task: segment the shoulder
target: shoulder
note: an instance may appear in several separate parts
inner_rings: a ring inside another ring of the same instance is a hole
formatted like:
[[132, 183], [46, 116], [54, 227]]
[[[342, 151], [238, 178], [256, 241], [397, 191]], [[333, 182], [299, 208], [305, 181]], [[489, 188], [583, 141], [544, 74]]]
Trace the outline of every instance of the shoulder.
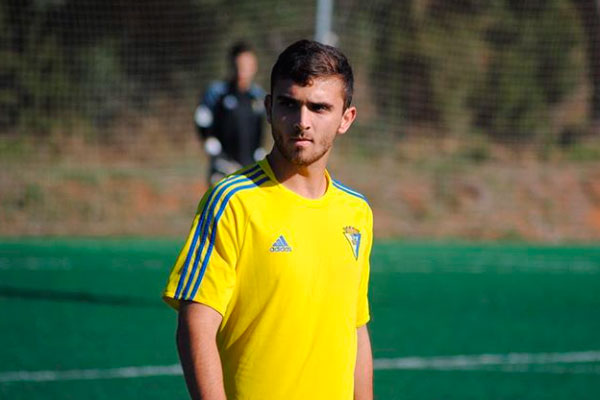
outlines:
[[372, 211], [369, 203], [367, 197], [363, 194], [344, 184], [338, 180], [331, 178], [331, 182], [333, 190], [337, 193], [338, 197], [339, 198], [350, 207], [355, 208], [359, 208], [366, 214], [367, 218], [372, 219]]
[[373, 226], [373, 213], [366, 196], [359, 192], [332, 178], [331, 180], [332, 188], [335, 192], [336, 203], [336, 207], [343, 209], [346, 215], [354, 215], [360, 220], [367, 231], [372, 232]]
[[204, 94], [204, 102], [209, 104], [213, 104], [217, 102], [220, 97], [227, 93], [228, 89], [228, 84], [223, 81], [212, 81], [207, 87]]
[[206, 93], [224, 93], [228, 90], [228, 86], [227, 82], [220, 80], [216, 80], [211, 82], [210, 82], [206, 88]]
[[260, 86], [254, 83], [253, 83], [250, 88], [249, 91], [250, 95], [254, 98], [258, 99], [262, 99], [264, 98], [266, 93], [265, 92]]
[[209, 205], [214, 204], [213, 208], [231, 209], [235, 209], [242, 205], [239, 200], [246, 195], [254, 193], [262, 185], [270, 179], [259, 165], [255, 163], [236, 172], [224, 178], [220, 181], [205, 194], [203, 201], [203, 208], [212, 207]]
[[368, 207], [369, 207], [368, 201], [365, 195], [345, 185], [337, 180], [332, 178], [331, 183], [334, 189], [335, 189], [350, 200], [355, 201]]

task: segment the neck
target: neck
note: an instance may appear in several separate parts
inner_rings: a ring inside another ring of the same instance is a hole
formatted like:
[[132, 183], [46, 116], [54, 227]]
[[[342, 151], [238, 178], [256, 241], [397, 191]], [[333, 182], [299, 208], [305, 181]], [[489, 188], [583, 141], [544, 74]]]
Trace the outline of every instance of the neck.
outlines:
[[235, 78], [232, 80], [233, 85], [238, 92], [243, 93], [247, 92], [249, 89], [251, 85], [251, 82], [244, 81], [240, 81]]
[[300, 166], [292, 163], [284, 158], [275, 146], [267, 158], [275, 176], [279, 182], [287, 188], [301, 196], [311, 199], [317, 199], [324, 195], [327, 189], [327, 180], [325, 174], [327, 159], [329, 154], [325, 154], [321, 159], [307, 166]]

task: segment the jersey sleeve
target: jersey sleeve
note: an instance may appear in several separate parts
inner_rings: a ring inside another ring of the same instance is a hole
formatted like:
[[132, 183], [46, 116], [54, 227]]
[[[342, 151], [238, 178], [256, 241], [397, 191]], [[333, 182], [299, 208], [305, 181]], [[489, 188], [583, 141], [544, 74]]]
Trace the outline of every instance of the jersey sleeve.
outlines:
[[232, 295], [236, 280], [236, 266], [241, 236], [239, 230], [244, 224], [239, 221], [240, 215], [236, 214], [235, 208], [217, 187], [206, 194], [200, 203], [187, 239], [171, 271], [162, 298], [170, 305], [178, 311], [181, 301], [192, 301], [207, 305], [224, 315]]
[[373, 238], [373, 219], [371, 210], [368, 208], [366, 227], [364, 242], [364, 248], [361, 269], [362, 267], [359, 287], [358, 300], [356, 322], [356, 326], [359, 327], [364, 325], [370, 320], [370, 316], [368, 296], [368, 292], [370, 269], [370, 256]]

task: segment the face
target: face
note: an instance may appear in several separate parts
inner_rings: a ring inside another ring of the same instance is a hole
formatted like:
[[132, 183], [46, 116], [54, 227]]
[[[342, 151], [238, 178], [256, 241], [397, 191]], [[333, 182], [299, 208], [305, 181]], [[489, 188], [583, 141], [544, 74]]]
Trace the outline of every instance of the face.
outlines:
[[240, 89], [244, 90], [249, 88], [252, 82], [257, 71], [257, 60], [255, 55], [251, 52], [243, 52], [238, 55], [234, 60], [234, 66], [237, 84]]
[[300, 167], [308, 166], [320, 160], [326, 160], [334, 141], [337, 136], [346, 133], [356, 116], [356, 110], [353, 106], [344, 110], [344, 85], [340, 78], [333, 76], [315, 78], [305, 86], [301, 86], [290, 79], [281, 79], [277, 81], [272, 89], [272, 94], [268, 95], [265, 100], [268, 121], [272, 126], [272, 133], [276, 150], [289, 162]]

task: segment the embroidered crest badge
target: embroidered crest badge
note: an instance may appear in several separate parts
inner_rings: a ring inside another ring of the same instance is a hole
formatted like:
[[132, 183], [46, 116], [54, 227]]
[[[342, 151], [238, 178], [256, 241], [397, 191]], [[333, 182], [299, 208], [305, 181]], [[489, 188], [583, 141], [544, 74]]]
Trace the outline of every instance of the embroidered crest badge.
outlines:
[[350, 245], [355, 258], [358, 259], [361, 238], [361, 234], [359, 230], [351, 226], [347, 226], [343, 228], [344, 234]]

